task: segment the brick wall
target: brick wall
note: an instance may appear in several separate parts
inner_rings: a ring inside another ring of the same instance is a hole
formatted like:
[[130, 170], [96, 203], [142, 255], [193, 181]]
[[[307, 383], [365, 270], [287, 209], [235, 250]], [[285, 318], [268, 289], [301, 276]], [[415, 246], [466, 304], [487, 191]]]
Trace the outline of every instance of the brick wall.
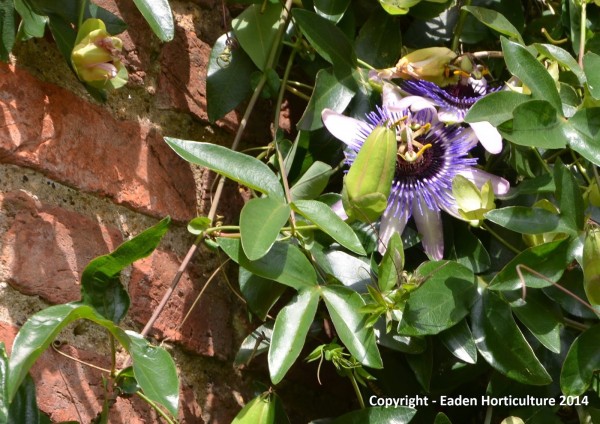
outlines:
[[[124, 61], [130, 73], [130, 84], [111, 95], [105, 105], [91, 100], [62, 59], [51, 37], [18, 43], [10, 64], [0, 64], [0, 339], [10, 348], [16, 332], [30, 315], [50, 305], [80, 299], [78, 280], [88, 261], [117, 247], [121, 242], [151, 226], [167, 214], [176, 221], [156, 252], [124, 273], [123, 279], [133, 300], [125, 326], [140, 331], [164, 293], [193, 239], [185, 230], [185, 222], [199, 213], [207, 214], [213, 176], [180, 160], [161, 139], [166, 135], [230, 145], [238, 116], [233, 112], [213, 127], [206, 122], [205, 76], [210, 47], [223, 31], [220, 1], [172, 2], [177, 26], [176, 39], [164, 45], [155, 38], [130, 0], [96, 2], [123, 18], [130, 27], [124, 34]], [[182, 328], [177, 328], [218, 262], [215, 254], [202, 248], [150, 335], [167, 346], [177, 362], [181, 380], [181, 421], [188, 423], [229, 423], [247, 397], [246, 383], [231, 365], [244, 328], [243, 309], [222, 280], [213, 281]], [[101, 372], [50, 350], [36, 364], [31, 372], [37, 385], [39, 406], [55, 421], [72, 420], [87, 423], [102, 409]], [[59, 334], [59, 351], [102, 367], [109, 366], [107, 336], [91, 323], [79, 321]], [[111, 413], [110, 423], [144, 423], [159, 422], [154, 413], [143, 402], [119, 398]], [[242, 200], [232, 184], [218, 213], [233, 220]]]

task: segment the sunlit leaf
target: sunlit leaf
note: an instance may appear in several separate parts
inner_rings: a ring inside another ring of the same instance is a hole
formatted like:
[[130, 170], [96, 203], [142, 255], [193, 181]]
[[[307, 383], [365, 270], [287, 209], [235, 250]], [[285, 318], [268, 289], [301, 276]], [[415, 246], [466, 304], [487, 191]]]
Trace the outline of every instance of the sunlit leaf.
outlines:
[[595, 325], [584, 332], [577, 338], [571, 346], [564, 361], [560, 377], [560, 384], [562, 392], [568, 396], [578, 396], [583, 394], [589, 388], [593, 378], [600, 369], [600, 351], [598, 348], [598, 341], [600, 337], [600, 325]]
[[289, 205], [275, 198], [264, 197], [252, 199], [245, 204], [240, 215], [240, 229], [242, 246], [247, 257], [251, 261], [259, 259], [267, 253], [276, 240], [279, 233], [289, 218], [291, 210]]
[[170, 41], [173, 39], [175, 30], [173, 18], [170, 6], [168, 0], [133, 0], [140, 12], [148, 23], [155, 35], [162, 41]]
[[232, 21], [233, 30], [241, 46], [261, 72], [266, 69], [267, 61], [269, 55], [276, 35], [277, 29], [281, 23], [280, 18], [282, 7], [279, 3], [276, 4], [268, 2], [264, 7], [260, 4], [254, 4], [249, 6]]

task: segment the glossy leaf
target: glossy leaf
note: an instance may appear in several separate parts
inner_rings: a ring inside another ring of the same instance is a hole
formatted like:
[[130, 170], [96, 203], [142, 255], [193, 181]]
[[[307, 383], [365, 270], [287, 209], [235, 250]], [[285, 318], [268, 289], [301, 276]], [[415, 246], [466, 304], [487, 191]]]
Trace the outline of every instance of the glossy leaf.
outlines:
[[15, 396], [10, 405], [9, 410], [8, 423], [41, 424], [41, 415], [37, 405], [35, 383], [29, 374], [27, 374], [17, 391]]
[[75, 320], [84, 318], [92, 321], [106, 328], [123, 346], [127, 347], [129, 343], [129, 338], [126, 333], [109, 320], [105, 319], [89, 306], [76, 303], [69, 303], [49, 307], [31, 316], [21, 328], [14, 341], [11, 355], [9, 361], [9, 373], [8, 396], [9, 402], [13, 399], [17, 390], [33, 364], [42, 353], [48, 348], [50, 344], [64, 327]]
[[179, 383], [176, 366], [171, 356], [164, 348], [152, 345], [143, 337], [139, 334], [131, 331], [126, 331], [130, 341], [129, 349], [133, 362], [133, 371], [138, 384], [148, 398], [164, 406], [173, 416], [177, 416], [178, 412], [179, 396]]
[[403, 244], [399, 234], [395, 232], [390, 239], [383, 257], [378, 269], [378, 285], [381, 291], [384, 292], [391, 290], [398, 284], [400, 275], [404, 269], [404, 264], [405, 260]]
[[147, 257], [153, 252], [168, 229], [171, 219], [167, 217], [154, 226], [146, 230], [130, 240], [126, 241], [111, 253], [95, 258], [87, 265], [82, 274], [81, 280], [82, 302], [91, 306], [100, 314], [116, 323], [120, 322], [126, 314], [130, 301], [128, 294], [122, 285], [119, 278], [120, 272], [126, 267], [138, 260]]
[[485, 218], [507, 229], [523, 234], [541, 234], [549, 232], [558, 232], [573, 233], [574, 231], [562, 221], [558, 215], [545, 209], [536, 207], [514, 206], [492, 210], [485, 214]]
[[477, 361], [477, 348], [470, 329], [465, 320], [463, 320], [454, 326], [440, 333], [440, 340], [448, 350], [451, 353], [460, 360], [470, 364], [475, 364]]
[[309, 199], [313, 199], [320, 195], [325, 188], [333, 172], [331, 166], [325, 163], [319, 161], [315, 161], [290, 189], [291, 195], [293, 200]]
[[406, 424], [410, 422], [415, 415], [417, 411], [416, 409], [402, 406], [392, 408], [374, 407], [363, 409], [345, 414], [332, 421], [332, 424]]
[[301, 118], [298, 122], [297, 126], [299, 130], [312, 131], [323, 127], [321, 116], [322, 109], [329, 108], [341, 113], [345, 110], [355, 94], [355, 90], [351, 88], [353, 84], [353, 74], [349, 73], [340, 80], [335, 76], [331, 68], [326, 68], [318, 71], [316, 78], [314, 89], [308, 104]]
[[491, 262], [490, 256], [482, 243], [467, 227], [467, 223], [457, 222], [454, 227], [454, 236], [453, 249], [451, 250], [449, 258], [455, 260], [460, 264], [470, 269], [476, 274], [484, 272], [490, 268]]
[[365, 327], [365, 316], [357, 311], [366, 304], [360, 295], [349, 288], [331, 285], [322, 287], [321, 295], [325, 303], [337, 333], [340, 339], [344, 344], [350, 353], [363, 365], [373, 368], [382, 368], [383, 365], [379, 351], [376, 344], [373, 329]]
[[245, 10], [232, 20], [232, 27], [238, 41], [241, 46], [258, 68], [262, 71], [266, 70], [267, 60], [271, 50], [280, 22], [280, 16], [282, 9], [281, 5], [268, 2], [264, 7], [260, 4], [255, 4], [248, 6]]
[[249, 401], [233, 420], [231, 424], [289, 424], [289, 419], [285, 414], [281, 400], [276, 393], [266, 392]]
[[570, 228], [572, 233], [576, 234], [584, 228], [584, 204], [582, 194], [578, 183], [572, 173], [563, 165], [561, 161], [556, 161], [554, 168], [554, 178], [556, 186], [556, 196], [561, 217], [561, 221]]
[[276, 242], [268, 253], [260, 259], [255, 261], [250, 261], [243, 252], [240, 240], [229, 238], [218, 238], [217, 241], [219, 245], [228, 256], [241, 266], [253, 273], [259, 276], [269, 279], [274, 280], [298, 290], [304, 288], [313, 286], [317, 284], [316, 272], [311, 264], [301, 251], [300, 249], [293, 245], [281, 242]]
[[[568, 253], [568, 242], [564, 239], [535, 246], [525, 250], [513, 258], [491, 281], [489, 287], [490, 290], [506, 291], [520, 289], [524, 283], [527, 287], [534, 288], [539, 288], [551, 286], [553, 282], [558, 281], [562, 275], [567, 265], [570, 261]], [[541, 278], [525, 269], [521, 268], [524, 282], [522, 281], [517, 271], [517, 265], [526, 266], [547, 278], [545, 279]]]
[[272, 383], [277, 384], [282, 381], [288, 371], [297, 359], [305, 343], [306, 336], [315, 317], [319, 300], [319, 290], [315, 287], [310, 289], [300, 290], [284, 308], [278, 313], [274, 326], [268, 356], [269, 371]]
[[367, 259], [359, 257], [347, 253], [341, 250], [333, 249], [321, 252], [314, 248], [311, 251], [318, 263], [323, 269], [323, 271], [333, 276], [344, 285], [359, 293], [367, 293], [366, 285], [373, 283], [370, 271], [370, 265]]
[[531, 96], [511, 91], [498, 91], [487, 95], [475, 103], [469, 110], [465, 117], [465, 122], [471, 123], [485, 121], [490, 122], [492, 125], [497, 126], [509, 120], [513, 119], [513, 112], [516, 107], [531, 100]]
[[452, 423], [448, 417], [443, 412], [439, 412], [436, 416], [434, 421], [433, 424], [452, 424]]
[[273, 321], [269, 321], [261, 325], [257, 328], [245, 338], [240, 347], [234, 360], [234, 366], [238, 367], [242, 367], [246, 366], [257, 356], [268, 351], [273, 331]]
[[16, 38], [15, 13], [13, 2], [8, 0], [0, 0], [0, 61], [8, 62], [9, 58], [9, 54], [12, 50]]
[[[544, 294], [539, 291], [533, 290], [528, 290], [524, 302], [514, 302], [512, 305], [513, 312], [517, 317], [546, 348], [555, 353], [560, 353], [561, 348], [560, 331], [562, 327], [562, 318], [559, 307], [548, 299]], [[520, 290], [516, 296], [521, 296]]]
[[242, 267], [239, 267], [239, 275], [238, 279], [240, 287], [240, 291], [247, 303], [248, 307], [259, 319], [264, 321], [270, 310], [284, 292], [287, 287], [274, 281], [257, 276]]
[[[242, 48], [235, 48], [235, 45], [227, 45], [234, 43], [234, 37], [232, 33], [226, 33], [219, 37], [212, 48], [209, 60], [206, 81], [207, 112], [209, 121], [215, 122], [248, 98], [252, 92], [251, 76], [257, 69], [250, 58]], [[222, 88], [226, 86], [226, 91]]]
[[462, 9], [469, 12], [478, 20], [485, 25], [492, 29], [521, 43], [522, 45], [523, 40], [519, 32], [509, 20], [505, 18], [502, 14], [494, 10], [476, 6], [463, 6]]
[[416, 379], [420, 385], [426, 392], [430, 391], [431, 380], [433, 373], [434, 362], [431, 343], [429, 343], [426, 350], [422, 353], [418, 355], [406, 355], [407, 362], [414, 374]]
[[600, 146], [597, 141], [600, 133], [600, 107], [588, 108], [579, 110], [568, 122], [570, 130], [567, 135], [569, 140], [569, 146], [578, 153], [591, 162], [600, 167]]
[[173, 40], [175, 30], [173, 18], [170, 6], [168, 0], [133, 0], [140, 12], [148, 23], [152, 30], [159, 39], [165, 42]]
[[593, 377], [600, 369], [600, 351], [598, 348], [598, 341], [600, 338], [600, 325], [595, 325], [584, 332], [574, 341], [570, 348], [564, 361], [560, 376], [560, 384], [562, 392], [568, 396], [579, 396], [586, 392], [592, 382]]
[[14, 6], [22, 20], [19, 30], [19, 38], [26, 39], [34, 37], [39, 38], [43, 37], [45, 30], [47, 18], [34, 12], [26, 1], [22, 0], [14, 0]]
[[0, 340], [0, 423], [6, 423], [8, 419], [9, 410], [8, 391], [8, 369], [9, 365], [8, 358], [4, 342]]
[[359, 255], [364, 256], [367, 254], [358, 238], [350, 226], [343, 221], [340, 217], [336, 215], [330, 207], [321, 202], [313, 200], [297, 200], [292, 205], [295, 210], [316, 225], [323, 231], [330, 236], [341, 245]]
[[356, 53], [359, 58], [374, 67], [380, 69], [394, 66], [398, 60], [402, 45], [402, 38], [397, 19], [393, 17], [381, 10], [375, 10], [361, 28], [355, 42], [356, 44]]
[[551, 383], [552, 379], [546, 370], [535, 355], [531, 347], [526, 340], [513, 319], [510, 306], [498, 297], [495, 293], [485, 289], [480, 299], [473, 307], [471, 313], [471, 328], [478, 351], [493, 368], [510, 378], [524, 384], [535, 385], [545, 385]]
[[585, 75], [587, 79], [587, 86], [591, 94], [595, 99], [600, 100], [600, 73], [596, 71], [600, 68], [600, 55], [592, 52], [587, 52], [583, 58], [583, 63], [584, 67]]
[[526, 48], [519, 44], [508, 40], [502, 36], [501, 42], [505, 60], [507, 67], [511, 73], [519, 78], [531, 90], [533, 98], [547, 101], [555, 110], [562, 111], [562, 103], [555, 83], [551, 76], [545, 68]]
[[426, 263], [419, 267], [418, 274], [426, 278], [419, 288], [412, 292], [406, 304], [402, 321], [400, 325], [399, 332], [406, 335], [431, 335], [436, 334], [457, 324], [467, 315], [471, 306], [476, 299], [477, 293], [474, 275], [469, 269], [455, 262], [447, 261], [436, 261]]
[[194, 218], [188, 223], [187, 228], [188, 232], [195, 235], [200, 235], [212, 225], [212, 222], [210, 218], [203, 216], [198, 217]]
[[209, 143], [191, 141], [165, 137], [165, 140], [174, 151], [184, 159], [189, 162], [206, 167], [235, 181], [254, 189], [280, 199], [284, 198], [283, 190], [277, 177], [268, 166], [253, 157], [231, 150], [227, 148]]
[[539, 53], [558, 62], [562, 66], [573, 73], [577, 78], [579, 84], [583, 85], [586, 80], [586, 76], [577, 62], [569, 52], [553, 44], [541, 44], [537, 43], [533, 45]]
[[286, 224], [290, 216], [291, 209], [289, 205], [273, 198], [266, 197], [252, 199], [245, 204], [240, 215], [240, 225], [241, 241], [244, 252], [249, 260], [253, 261], [261, 258], [267, 253], [276, 240], [282, 227]]
[[350, 0], [314, 0], [314, 8], [317, 14], [335, 23], [339, 22], [343, 18], [344, 14], [350, 3]]
[[328, 20], [314, 13], [301, 9], [296, 8], [292, 10], [292, 15], [303, 33], [320, 56], [333, 65], [336, 78], [340, 81], [348, 80], [348, 88], [352, 90], [356, 90], [356, 84], [353, 79], [348, 79], [349, 75], [352, 75], [353, 71], [357, 64], [357, 58], [351, 43], [341, 30]]

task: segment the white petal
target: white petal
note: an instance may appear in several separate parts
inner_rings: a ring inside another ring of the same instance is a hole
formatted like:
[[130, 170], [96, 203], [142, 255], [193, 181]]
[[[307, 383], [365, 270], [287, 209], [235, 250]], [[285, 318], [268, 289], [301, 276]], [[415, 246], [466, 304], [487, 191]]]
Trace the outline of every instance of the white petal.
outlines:
[[398, 212], [398, 216], [394, 216], [394, 210], [396, 210], [396, 205], [393, 204], [392, 201], [381, 218], [380, 230], [378, 246], [378, 249], [381, 254], [384, 254], [389, 240], [394, 233], [398, 233], [401, 235], [410, 216], [410, 211], [405, 208], [401, 207]]
[[473, 168], [469, 168], [461, 171], [459, 173], [474, 182], [477, 187], [481, 189], [481, 188], [485, 183], [488, 179], [491, 183], [493, 190], [496, 195], [503, 195], [509, 192], [510, 186], [509, 182], [503, 178], [494, 175], [478, 169]]
[[435, 211], [428, 208], [423, 200], [419, 196], [413, 203], [413, 218], [416, 224], [418, 232], [422, 235], [422, 243], [426, 253], [432, 260], [442, 260], [444, 249], [443, 238], [443, 232], [442, 223], [439, 211]]
[[480, 122], [472, 123], [470, 125], [473, 130], [476, 134], [480, 142], [487, 151], [493, 154], [501, 153], [502, 147], [502, 138], [500, 134], [496, 128], [487, 121]]
[[451, 124], [463, 122], [463, 118], [460, 113], [456, 110], [451, 108], [441, 108], [438, 112], [438, 117], [440, 121], [448, 124]]
[[348, 218], [347, 214], [343, 206], [342, 200], [340, 200], [331, 205], [331, 208], [335, 214], [343, 220], [349, 219]]
[[366, 134], [370, 134], [371, 127], [366, 123], [353, 118], [342, 115], [330, 109], [324, 109], [322, 112], [322, 119], [326, 127], [330, 133], [350, 147], [356, 150], [360, 149], [361, 144], [357, 143], [357, 138], [361, 130]]

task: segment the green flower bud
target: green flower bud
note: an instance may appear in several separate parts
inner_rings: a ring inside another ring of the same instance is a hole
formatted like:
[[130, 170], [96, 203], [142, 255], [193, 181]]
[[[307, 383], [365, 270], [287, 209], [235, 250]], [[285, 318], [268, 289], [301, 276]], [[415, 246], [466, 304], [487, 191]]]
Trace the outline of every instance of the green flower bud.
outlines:
[[373, 222], [384, 212], [387, 206], [387, 200], [391, 190], [392, 181], [395, 171], [397, 142], [395, 131], [386, 127], [376, 127], [364, 142], [344, 180], [344, 185], [342, 193], [342, 199], [344, 207], [349, 218], [367, 222]]
[[[523, 234], [522, 237], [523, 241], [529, 246], [531, 247], [550, 242], [559, 240], [568, 237], [567, 233], [560, 232], [547, 232], [540, 234]], [[559, 211], [556, 206], [546, 199], [542, 199], [531, 206], [544, 209], [558, 216]]]
[[71, 56], [71, 62], [79, 79], [97, 88], [119, 88], [127, 82], [128, 76], [127, 72], [120, 60], [120, 55], [123, 45], [122, 41], [117, 37], [111, 36], [106, 30], [104, 22], [98, 19], [87, 19], [80, 27]]
[[393, 78], [398, 78], [409, 79], [413, 78], [422, 79], [432, 82], [442, 87], [454, 83], [458, 82], [458, 76], [450, 73], [449, 64], [454, 61], [457, 57], [456, 53], [445, 47], [433, 47], [416, 50], [402, 57], [396, 65]]
[[584, 243], [583, 252], [583, 258], [582, 263], [584, 279], [584, 288], [589, 301], [594, 306], [600, 306], [600, 229], [598, 226], [587, 231]]
[[471, 225], [475, 227], [479, 227], [484, 219], [484, 214], [490, 210], [495, 209], [494, 196], [490, 181], [487, 181], [482, 187], [480, 191], [472, 181], [461, 175], [456, 175], [452, 183], [452, 191], [455, 198], [460, 216]]

